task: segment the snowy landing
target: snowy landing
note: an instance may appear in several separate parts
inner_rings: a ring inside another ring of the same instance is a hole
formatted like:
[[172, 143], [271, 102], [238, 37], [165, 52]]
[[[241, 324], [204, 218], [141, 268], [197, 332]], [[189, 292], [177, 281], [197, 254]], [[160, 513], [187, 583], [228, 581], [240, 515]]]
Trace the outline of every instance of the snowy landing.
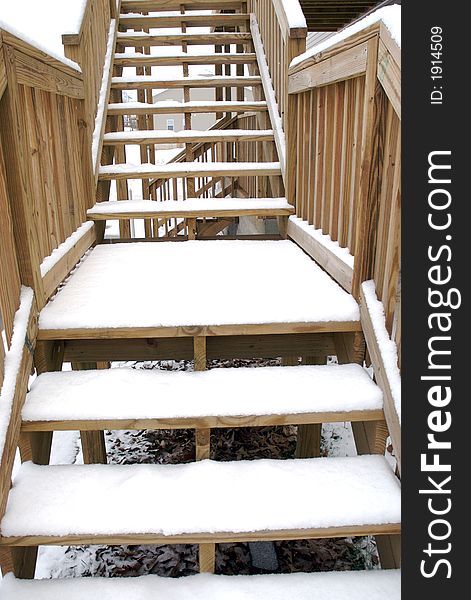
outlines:
[[162, 337], [176, 335], [219, 335], [332, 331], [355, 331], [360, 329], [358, 305], [352, 296], [346, 292], [297, 246], [289, 241], [223, 241], [143, 242], [98, 246], [89, 254], [63, 287], [40, 313], [40, 339], [102, 337]]

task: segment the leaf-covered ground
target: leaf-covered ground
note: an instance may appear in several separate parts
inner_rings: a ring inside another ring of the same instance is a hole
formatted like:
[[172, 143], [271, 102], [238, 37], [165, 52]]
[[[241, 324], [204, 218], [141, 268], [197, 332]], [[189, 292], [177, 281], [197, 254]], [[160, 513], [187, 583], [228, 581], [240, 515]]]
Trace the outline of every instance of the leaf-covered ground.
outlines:
[[[152, 574], [173, 577], [189, 575], [198, 572], [198, 547], [194, 545], [125, 546], [83, 546], [64, 548], [41, 548], [36, 577], [67, 577], [90, 576], [119, 577]], [[375, 568], [378, 562], [374, 541], [370, 538], [355, 538], [277, 542], [267, 549], [272, 558], [270, 571], [260, 567], [259, 557], [253, 561], [254, 547], [247, 543], [219, 544], [216, 550], [216, 573], [229, 575], [273, 572], [284, 573], [301, 571], [352, 570]], [[153, 463], [168, 464], [194, 461], [195, 447], [194, 431], [190, 430], [148, 431], [113, 431], [105, 432], [109, 462], [118, 464]], [[282, 459], [291, 458], [295, 456], [297, 428], [293, 426], [213, 430], [211, 438], [211, 458], [217, 460], [234, 460], [265, 458]], [[322, 434], [322, 455], [329, 456], [351, 454], [354, 450], [350, 427], [346, 424], [324, 424]], [[78, 434], [67, 434], [56, 442], [56, 462], [82, 462]], [[143, 369], [192, 370], [192, 362], [163, 361], [152, 363], [122, 363], [115, 366], [130, 366]], [[278, 361], [258, 361], [239, 360], [235, 361], [212, 361], [211, 368], [278, 365]], [[142, 502], [158, 502], [158, 498], [136, 498], [137, 505]], [[292, 510], [296, 510], [294, 497]]]

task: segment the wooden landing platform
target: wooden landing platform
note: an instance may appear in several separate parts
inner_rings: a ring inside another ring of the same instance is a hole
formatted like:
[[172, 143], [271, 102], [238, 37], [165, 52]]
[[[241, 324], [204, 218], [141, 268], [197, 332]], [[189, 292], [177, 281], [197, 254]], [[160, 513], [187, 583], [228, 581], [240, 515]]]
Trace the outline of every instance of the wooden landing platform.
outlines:
[[222, 241], [202, 241], [99, 245], [86, 258], [63, 287], [40, 313], [38, 340], [61, 340], [139, 338], [152, 338], [342, 332], [361, 331], [357, 302], [291, 241]]

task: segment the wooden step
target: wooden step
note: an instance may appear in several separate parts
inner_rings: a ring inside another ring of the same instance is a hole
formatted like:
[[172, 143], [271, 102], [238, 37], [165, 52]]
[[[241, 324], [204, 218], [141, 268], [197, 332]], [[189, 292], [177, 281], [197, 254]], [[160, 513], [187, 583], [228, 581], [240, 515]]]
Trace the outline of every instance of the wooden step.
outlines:
[[181, 46], [182, 44], [193, 45], [229, 45], [233, 44], [242, 45], [247, 45], [252, 43], [252, 37], [250, 33], [209, 33], [159, 34], [135, 33], [125, 32], [127, 33], [118, 32], [117, 37], [117, 44], [128, 47], [161, 46]]
[[120, 90], [143, 89], [158, 89], [181, 88], [185, 87], [194, 88], [236, 87], [249, 87], [262, 85], [260, 76], [229, 76], [185, 77], [170, 79], [164, 79], [154, 76], [138, 75], [136, 76], [124, 76], [112, 78], [112, 88]]
[[184, 162], [180, 163], [170, 163], [162, 165], [145, 164], [141, 165], [119, 164], [101, 166], [99, 170], [99, 180], [136, 179], [167, 179], [193, 177], [223, 177], [256, 176], [281, 176], [281, 168], [280, 163], [235, 163], [215, 162], [213, 163]]
[[[179, 0], [124, 0], [121, 4], [121, 10], [124, 12], [135, 12], [142, 11], [146, 12], [167, 11], [181, 11], [182, 2]], [[190, 0], [184, 4], [186, 11], [197, 10], [211, 10], [232, 9], [239, 10], [243, 2], [236, 0]]]
[[28, 393], [23, 411], [23, 431], [155, 429], [238, 427], [354, 421], [373, 421], [384, 420], [381, 391], [361, 366], [353, 364], [331, 366], [311, 366], [213, 369], [201, 372], [170, 372], [155, 370], [118, 369], [43, 373], [38, 376]]
[[247, 24], [250, 18], [248, 14], [238, 13], [240, 14], [216, 14], [194, 15], [190, 14], [172, 15], [165, 15], [159, 14], [158, 16], [137, 14], [120, 14], [119, 21], [120, 26], [126, 27], [131, 29], [144, 28], [164, 28], [181, 27], [182, 23], [187, 27], [208, 27], [227, 26], [234, 27]]
[[[401, 496], [399, 482], [384, 457], [377, 455], [364, 455], [359, 457], [221, 462], [205, 460], [188, 464], [168, 465], [147, 464], [123, 465], [89, 465], [41, 466], [30, 463], [23, 463], [14, 479], [5, 514], [0, 526], [2, 545], [16, 546], [96, 544], [227, 543], [239, 540], [248, 541], [302, 539], [400, 533]], [[138, 502], [143, 498], [158, 498], [158, 511], [155, 502]], [[296, 510], [286, 510], [296, 496]], [[223, 502], [216, 500], [221, 493], [228, 490]]]
[[182, 102], [174, 101], [162, 101], [151, 104], [140, 102], [112, 103], [108, 105], [108, 115], [140, 115], [151, 114], [210, 113], [235, 112], [233, 113], [256, 112], [267, 111], [267, 103], [264, 101], [221, 101], [217, 102], [203, 101]]
[[372, 570], [370, 571], [347, 571], [246, 576], [196, 575], [189, 577], [171, 578], [152, 575], [138, 577], [120, 578], [81, 577], [62, 579], [25, 580], [15, 579], [11, 574], [5, 577], [0, 586], [1, 598], [6, 600], [97, 600], [164, 600], [220, 600], [231, 598], [235, 600], [337, 600], [401, 600], [401, 575], [399, 570]]
[[257, 142], [274, 140], [274, 134], [272, 130], [248, 130], [224, 129], [222, 130], [206, 130], [202, 131], [192, 130], [183, 130], [178, 132], [174, 132], [166, 130], [155, 130], [111, 132], [104, 135], [104, 145], [140, 145], [163, 144], [191, 143], [208, 142], [233, 142], [250, 141]]
[[243, 53], [237, 54], [229, 53], [225, 54], [221, 53], [215, 54], [190, 55], [185, 53], [175, 54], [171, 56], [145, 55], [138, 53], [116, 53], [114, 56], [114, 66], [133, 67], [156, 66], [176, 66], [184, 64], [193, 65], [238, 64], [250, 64], [256, 62], [256, 54], [252, 53]]
[[210, 198], [206, 199], [198, 198], [191, 198], [186, 200], [176, 201], [125, 200], [119, 201], [108, 201], [96, 204], [87, 211], [88, 219], [96, 221], [104, 220], [138, 218], [196, 218], [200, 217], [213, 218], [248, 216], [287, 216], [293, 214], [295, 209], [285, 198], [268, 198], [264, 199], [250, 198], [236, 199], [232, 198], [218, 199]]
[[[213, 336], [230, 336], [321, 333], [361, 331], [358, 305], [352, 296], [346, 292], [297, 246], [291, 241], [241, 241], [222, 240], [212, 241], [141, 243], [117, 243], [96, 246], [40, 314], [38, 340], [104, 340], [112, 355], [119, 340], [175, 337], [192, 339], [196, 336], [208, 336], [208, 353], [215, 353]], [[172, 281], [176, 265], [198, 265], [198, 268], [185, 268], [185, 290], [197, 290], [189, 303], [187, 294], [182, 294], [179, 286], [162, 286], [162, 281]], [[225, 272], [228, 264], [231, 269], [231, 276], [238, 286], [221, 286], [219, 277], [205, 277], [202, 288], [202, 275], [209, 269], [213, 272]], [[148, 277], [153, 265], [158, 265], [158, 277]], [[280, 272], [284, 277], [280, 286]]]

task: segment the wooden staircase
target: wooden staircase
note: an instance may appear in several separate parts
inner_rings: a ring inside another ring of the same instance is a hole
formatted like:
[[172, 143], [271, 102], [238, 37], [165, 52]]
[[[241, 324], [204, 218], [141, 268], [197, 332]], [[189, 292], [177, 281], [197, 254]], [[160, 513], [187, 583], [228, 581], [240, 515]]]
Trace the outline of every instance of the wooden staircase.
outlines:
[[[106, 129], [100, 140], [99, 187], [116, 181], [117, 200], [96, 203], [86, 214], [98, 229], [105, 221], [120, 220], [120, 240], [96, 246], [40, 313], [35, 362], [39, 374], [29, 390], [22, 414], [22, 458], [24, 462], [15, 479], [1, 524], [0, 557], [16, 577], [8, 575], [0, 588], [4, 600], [100, 598], [160, 598], [302, 600], [398, 600], [400, 593], [398, 545], [400, 530], [400, 482], [384, 457], [388, 435], [381, 391], [363, 367], [365, 348], [357, 302], [287, 237], [288, 218], [295, 211], [284, 195], [284, 156], [280, 155], [279, 125], [270, 115], [270, 98], [244, 5], [230, 0], [186, 2], [180, 15], [162, 13], [181, 9], [174, 1], [122, 0], [109, 90]], [[201, 575], [169, 582], [150, 575], [130, 581], [103, 580], [31, 581], [39, 545], [139, 544], [198, 543]], [[237, 541], [268, 541], [361, 536], [376, 536], [383, 571], [358, 573], [321, 573], [229, 578], [215, 575], [215, 544]], [[182, 465], [107, 465], [103, 431], [109, 429], [195, 429], [195, 463]], [[296, 459], [222, 462], [211, 460], [212, 429], [282, 425], [299, 425]], [[327, 422], [352, 422], [359, 456], [344, 458], [320, 458], [320, 427]], [[248, 241], [244, 236], [204, 236], [209, 219], [222, 223], [241, 218], [277, 220], [278, 234], [261, 234]], [[49, 466], [53, 432], [80, 430], [86, 465]], [[195, 372], [174, 373], [108, 368], [113, 360], [193, 359]], [[283, 367], [207, 369], [209, 358], [283, 358]], [[154, 130], [154, 115], [183, 115], [185, 131]], [[164, 144], [185, 144], [177, 160], [158, 165], [155, 152]], [[182, 88], [184, 102], [154, 102], [151, 90]], [[216, 124], [202, 132], [191, 128], [194, 114], [216, 114]], [[154, 66], [182, 66], [182, 78], [161, 79], [151, 71]], [[144, 219], [147, 243], [131, 240], [131, 219]], [[192, 89], [215, 88], [214, 101], [192, 101]], [[126, 161], [126, 152], [129, 146], [140, 146], [140, 165]], [[215, 65], [215, 74], [190, 76], [190, 67]], [[224, 268], [231, 269], [239, 289], [234, 289], [220, 278]], [[166, 56], [150, 53], [153, 46], [175, 46], [175, 53]], [[191, 15], [191, 9], [234, 10], [228, 14]], [[215, 54], [189, 52], [188, 46], [215, 46]], [[142, 198], [129, 195], [131, 181], [142, 182]], [[191, 27], [212, 27], [211, 33], [191, 33]], [[339, 365], [326, 366], [328, 354], [337, 355]], [[136, 501], [159, 494], [160, 504]], [[181, 29], [181, 33], [148, 32], [171, 27]], [[134, 118], [139, 129], [130, 131], [125, 118]], [[72, 362], [73, 372], [62, 372], [63, 361]], [[223, 503], [218, 499], [221, 488], [230, 491]], [[123, 69], [136, 68], [136, 75], [122, 74]]]

